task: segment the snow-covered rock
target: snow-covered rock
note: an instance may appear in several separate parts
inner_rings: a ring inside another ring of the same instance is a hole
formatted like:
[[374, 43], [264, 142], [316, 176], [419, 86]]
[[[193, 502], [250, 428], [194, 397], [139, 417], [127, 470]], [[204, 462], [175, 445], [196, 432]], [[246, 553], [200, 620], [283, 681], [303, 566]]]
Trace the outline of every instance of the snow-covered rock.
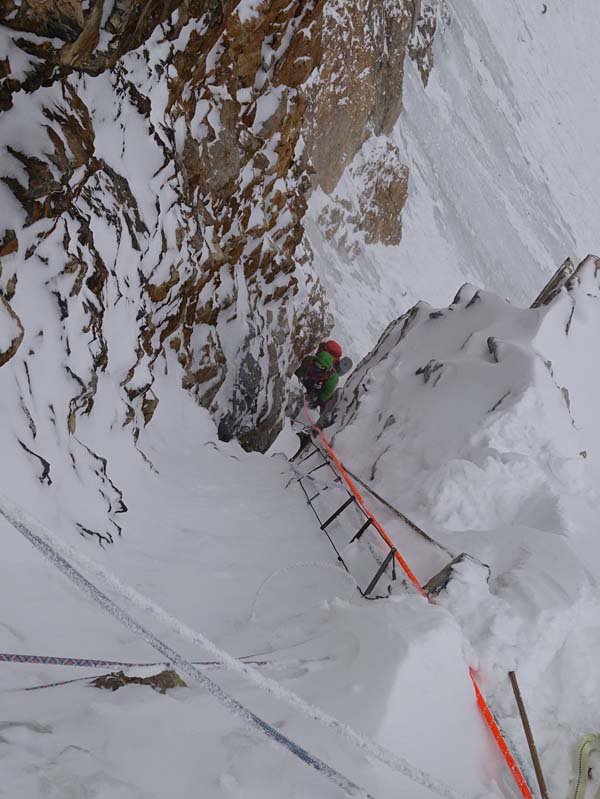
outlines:
[[0, 294], [0, 366], [4, 366], [16, 353], [23, 339], [24, 331], [20, 320], [6, 299]]
[[326, 239], [335, 242], [338, 249], [347, 253], [348, 259], [360, 252], [361, 244], [379, 242], [386, 245], [399, 244], [401, 237], [401, 212], [408, 196], [408, 169], [401, 159], [398, 148], [385, 136], [370, 138], [363, 146], [338, 184], [332, 198], [325, 202], [318, 221]]
[[[246, 448], [266, 450], [281, 428], [289, 378], [299, 360], [332, 326], [302, 222], [314, 182], [332, 187], [369, 135], [389, 132], [400, 113], [404, 56], [411, 30], [412, 3], [371, 0], [364, 9], [341, 2], [169, 3], [53, 2], [5, 3], [0, 77], [3, 226], [19, 247], [3, 267], [2, 290], [13, 280], [11, 306], [29, 333], [33, 326], [31, 293], [21, 291], [27, 274], [39, 292], [53, 297], [65, 345], [61, 356], [75, 383], [68, 416], [72, 433], [80, 413], [93, 413], [99, 376], [114, 363], [121, 388], [118, 414], [135, 436], [150, 421], [160, 399], [154, 388], [156, 368], [164, 368], [166, 352], [175, 352], [180, 382], [216, 418], [222, 439], [238, 438]], [[406, 187], [405, 169], [398, 163], [399, 189], [392, 178], [377, 192], [373, 170], [362, 181], [370, 184], [360, 211], [376, 240], [395, 237], [379, 228], [397, 230]], [[116, 345], [109, 332], [124, 324], [128, 331]], [[386, 220], [376, 219], [383, 194], [387, 197]]]

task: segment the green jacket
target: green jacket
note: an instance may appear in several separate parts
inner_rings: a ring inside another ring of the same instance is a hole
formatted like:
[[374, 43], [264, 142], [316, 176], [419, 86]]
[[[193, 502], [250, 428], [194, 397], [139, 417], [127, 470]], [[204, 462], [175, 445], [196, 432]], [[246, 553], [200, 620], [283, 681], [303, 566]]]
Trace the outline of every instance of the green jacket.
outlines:
[[296, 370], [295, 374], [301, 381], [309, 394], [316, 394], [319, 403], [323, 403], [329, 400], [334, 393], [338, 385], [339, 377], [336, 371], [332, 369], [332, 372], [321, 385], [321, 381], [317, 384], [310, 379], [309, 366], [317, 359], [312, 354], [304, 358], [299, 368]]

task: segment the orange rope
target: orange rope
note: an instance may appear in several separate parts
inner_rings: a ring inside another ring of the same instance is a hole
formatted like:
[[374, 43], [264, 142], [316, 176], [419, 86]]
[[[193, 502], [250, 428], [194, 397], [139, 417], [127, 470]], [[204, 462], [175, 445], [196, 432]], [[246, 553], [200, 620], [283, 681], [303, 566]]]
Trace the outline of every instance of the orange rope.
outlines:
[[522, 795], [526, 799], [532, 799], [533, 795], [503, 736], [502, 732], [487, 703], [480, 689], [476, 680], [472, 669], [470, 668], [469, 673], [474, 687], [477, 703], [481, 713], [498, 747], [501, 752], [508, 767]]
[[[514, 757], [511, 752], [495, 719], [478, 685], [472, 669], [470, 667], [469, 675], [473, 684], [477, 703], [484, 720], [494, 739], [524, 799], [533, 799], [533, 795]], [[316, 424], [310, 414], [305, 400], [304, 410], [311, 427], [318, 435], [322, 443], [342, 478], [364, 512], [371, 521], [381, 537], [391, 549], [396, 547], [378, 520], [370, 510], [353, 480], [349, 476], [324, 433]], [[399, 552], [395, 549], [394, 556], [407, 576], [422, 596], [430, 600], [415, 575]]]

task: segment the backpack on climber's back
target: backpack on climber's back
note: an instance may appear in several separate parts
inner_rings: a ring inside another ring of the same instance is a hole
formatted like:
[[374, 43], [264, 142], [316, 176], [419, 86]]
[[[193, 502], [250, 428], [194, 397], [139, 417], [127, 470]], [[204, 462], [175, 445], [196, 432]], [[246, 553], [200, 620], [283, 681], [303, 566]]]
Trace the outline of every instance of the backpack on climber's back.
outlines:
[[340, 359], [335, 365], [335, 368], [339, 376], [343, 376], [350, 372], [353, 367], [353, 361], [350, 357], [346, 356]]

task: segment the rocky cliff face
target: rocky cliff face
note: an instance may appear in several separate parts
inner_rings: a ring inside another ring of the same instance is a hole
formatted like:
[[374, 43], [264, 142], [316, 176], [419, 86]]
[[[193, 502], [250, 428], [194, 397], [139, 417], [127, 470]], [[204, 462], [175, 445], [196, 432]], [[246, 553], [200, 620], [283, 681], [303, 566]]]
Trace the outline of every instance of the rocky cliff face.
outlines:
[[[246, 448], [266, 450], [281, 427], [288, 379], [302, 354], [331, 329], [331, 318], [301, 225], [311, 189], [318, 184], [333, 196], [332, 204], [375, 241], [398, 241], [400, 212], [406, 196], [407, 171], [385, 138], [400, 113], [403, 59], [415, 28], [415, 3], [370, 0], [354, 5], [341, 0], [230, 0], [2, 0], [0, 78], [3, 228], [0, 232], [0, 310], [13, 327], [2, 358], [14, 358], [24, 336], [44, 336], [45, 321], [32, 306], [33, 287], [51, 301], [60, 319], [61, 355], [55, 369], [66, 371], [72, 386], [67, 406], [59, 411], [73, 435], [81, 415], [94, 412], [99, 376], [110, 372], [119, 385], [120, 419], [137, 438], [161, 399], [155, 388], [156, 370], [181, 369], [181, 384], [211, 411], [223, 439], [237, 437]], [[363, 192], [352, 212], [335, 193], [341, 173], [357, 157], [353, 168]], [[122, 341], [108, 345], [107, 330], [122, 329]], [[22, 344], [18, 356], [27, 367], [31, 354]], [[380, 136], [380, 146], [365, 150], [365, 141]]]

